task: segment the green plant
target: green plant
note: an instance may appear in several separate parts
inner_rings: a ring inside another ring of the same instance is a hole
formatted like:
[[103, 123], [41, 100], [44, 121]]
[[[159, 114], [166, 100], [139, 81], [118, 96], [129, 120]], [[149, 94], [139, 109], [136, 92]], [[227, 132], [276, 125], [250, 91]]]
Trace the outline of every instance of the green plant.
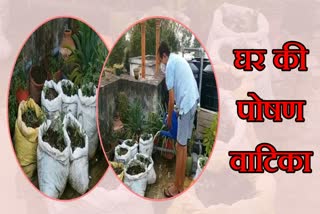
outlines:
[[62, 87], [63, 93], [68, 96], [70, 97], [77, 94], [78, 92], [78, 87], [76, 85], [72, 85], [71, 83], [67, 81], [68, 82], [63, 82]]
[[73, 69], [71, 71], [69, 75], [69, 79], [79, 86], [87, 82], [93, 82], [97, 85], [102, 66], [105, 59], [107, 55], [107, 50], [105, 46], [97, 34], [89, 27], [80, 21], [76, 24], [79, 26], [79, 30], [76, 34], [72, 35], [77, 49], [69, 49], [74, 53], [68, 58], [67, 63], [72, 64]]
[[43, 139], [46, 143], [47, 142], [53, 147], [61, 151], [62, 152], [65, 148], [66, 146], [64, 142], [63, 121], [62, 123], [63, 114], [60, 114], [60, 115], [53, 120], [52, 120], [50, 125], [45, 134], [44, 132]]
[[12, 88], [14, 93], [19, 89], [26, 90], [27, 88], [27, 81], [28, 83], [27, 73], [25, 68], [24, 63], [20, 55], [14, 68], [14, 70], [12, 84]]
[[217, 125], [218, 119], [217, 114], [214, 114], [212, 123], [211, 123], [210, 127], [206, 128], [204, 132], [203, 143], [205, 146], [205, 153], [207, 157], [209, 156], [212, 150], [212, 146], [213, 147], [216, 135]]
[[48, 68], [50, 73], [53, 75], [63, 67], [64, 60], [63, 59], [61, 54], [58, 54], [58, 56], [50, 56], [49, 59], [49, 68]]
[[37, 116], [35, 110], [33, 108], [29, 108], [29, 106], [26, 111], [22, 114], [22, 119], [25, 123], [27, 127], [37, 128], [38, 127], [43, 123], [44, 119], [44, 118], [43, 114]]
[[131, 105], [129, 105], [127, 120], [124, 124], [124, 127], [127, 132], [127, 137], [130, 138], [137, 139], [138, 135], [139, 137], [140, 135], [144, 129], [145, 125], [145, 120], [141, 103], [139, 101], [135, 100]]
[[149, 140], [151, 138], [151, 134], [145, 133], [144, 132], [141, 136], [141, 139], [144, 141]]
[[83, 96], [89, 97], [94, 96], [95, 96], [96, 92], [94, 84], [90, 82], [91, 83], [84, 84], [81, 88], [81, 89]]
[[13, 137], [15, 128], [15, 124], [17, 117], [18, 110], [18, 106], [15, 94], [13, 94], [12, 90], [10, 90], [9, 101], [8, 105], [9, 115], [9, 121], [10, 131], [11, 137]]
[[113, 67], [114, 71], [115, 69], [115, 73], [118, 77], [119, 76], [123, 73], [124, 65], [122, 64], [114, 64]]
[[149, 112], [147, 117], [146, 124], [146, 132], [150, 133], [154, 135], [163, 128], [163, 126], [162, 119], [165, 113], [165, 109], [160, 103], [159, 105], [159, 110], [157, 113], [153, 112]]
[[116, 106], [119, 113], [120, 118], [122, 122], [126, 122], [127, 118], [128, 112], [129, 103], [127, 95], [123, 92], [119, 92], [116, 101]]

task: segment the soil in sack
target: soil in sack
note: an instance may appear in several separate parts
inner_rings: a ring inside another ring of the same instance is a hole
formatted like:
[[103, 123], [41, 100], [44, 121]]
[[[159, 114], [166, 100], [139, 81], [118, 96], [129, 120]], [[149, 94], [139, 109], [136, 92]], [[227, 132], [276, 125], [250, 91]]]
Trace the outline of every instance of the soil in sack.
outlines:
[[23, 113], [22, 117], [22, 121], [23, 120], [27, 127], [36, 128], [40, 126], [43, 121], [43, 118], [38, 118], [35, 111], [33, 110], [35, 109], [29, 108]]
[[116, 174], [119, 175], [123, 172], [124, 169], [122, 167], [118, 166], [119, 167], [115, 167], [113, 168]]
[[62, 124], [61, 120], [58, 118], [52, 122], [49, 128], [46, 132], [43, 137], [43, 141], [47, 142], [50, 146], [55, 148], [62, 152], [63, 152], [66, 147], [66, 146], [64, 142], [64, 137], [63, 133]]
[[145, 169], [140, 165], [131, 165], [133, 166], [129, 166], [129, 168], [127, 170], [127, 174], [132, 175], [137, 175], [141, 173], [144, 173], [145, 171]]
[[127, 154], [128, 150], [128, 149], [120, 147], [117, 151], [117, 152], [119, 156], [123, 156], [123, 155]]
[[79, 128], [74, 125], [68, 125], [67, 130], [68, 136], [70, 137], [71, 143], [72, 153], [77, 147], [81, 148], [84, 148], [85, 146], [85, 142], [83, 134], [80, 132]]
[[51, 88], [46, 88], [45, 91], [45, 99], [47, 99], [51, 101], [51, 100], [55, 99], [58, 95], [58, 94], [55, 89]]
[[147, 168], [148, 168], [151, 163], [149, 159], [141, 155], [137, 155], [137, 160], [138, 160], [144, 164], [145, 164]]

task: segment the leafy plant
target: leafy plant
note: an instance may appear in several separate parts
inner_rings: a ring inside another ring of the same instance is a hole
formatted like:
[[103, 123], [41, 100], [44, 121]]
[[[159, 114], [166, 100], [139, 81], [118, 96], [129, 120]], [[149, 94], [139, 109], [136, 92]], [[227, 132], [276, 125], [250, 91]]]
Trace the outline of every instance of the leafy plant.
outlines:
[[153, 112], [149, 112], [147, 117], [146, 124], [146, 132], [150, 133], [154, 135], [163, 128], [163, 126], [162, 119], [165, 113], [165, 111], [164, 107], [160, 104], [159, 105], [159, 111], [157, 113]]
[[70, 83], [71, 82], [65, 81], [67, 82], [63, 82], [62, 87], [63, 93], [68, 96], [70, 97], [77, 94], [78, 91], [78, 87], [77, 86]]
[[73, 64], [73, 69], [69, 75], [69, 79], [79, 86], [84, 83], [88, 82], [92, 82], [97, 83], [99, 78], [100, 72], [102, 68], [103, 63], [107, 55], [107, 50], [105, 46], [97, 34], [89, 27], [83, 23], [79, 21], [78, 23], [79, 29], [78, 33], [74, 34], [73, 37], [76, 46], [75, 50], [69, 49], [74, 53], [68, 58], [67, 63]]
[[217, 125], [218, 119], [217, 114], [214, 114], [212, 123], [211, 123], [210, 127], [206, 128], [204, 132], [203, 143], [205, 146], [205, 153], [207, 157], [209, 156], [212, 150], [212, 146], [213, 147], [216, 135]]
[[84, 84], [81, 88], [81, 89], [83, 96], [89, 97], [94, 96], [95, 96], [96, 92], [94, 84], [90, 82], [91, 83]]
[[61, 54], [58, 54], [58, 56], [50, 56], [49, 59], [49, 68], [48, 68], [50, 73], [53, 75], [63, 67], [64, 60], [63, 59]]
[[129, 106], [127, 120], [124, 124], [124, 127], [127, 132], [127, 137], [130, 138], [137, 139], [138, 135], [139, 137], [140, 135], [144, 129], [145, 125], [145, 120], [141, 103], [138, 101], [136, 100]]
[[22, 114], [22, 119], [25, 123], [27, 127], [37, 128], [38, 127], [42, 124], [45, 118], [44, 117], [42, 113], [41, 114], [37, 116], [35, 110], [33, 108], [29, 108], [29, 106], [26, 111]]
[[114, 64], [113, 67], [114, 71], [115, 69], [115, 73], [118, 77], [119, 76], [123, 73], [124, 65], [122, 64]]
[[117, 97], [116, 102], [117, 109], [119, 113], [120, 118], [122, 122], [126, 122], [127, 118], [128, 112], [129, 103], [127, 95], [124, 92], [120, 92]]
[[12, 90], [10, 90], [9, 101], [8, 105], [9, 113], [9, 123], [11, 136], [13, 137], [15, 127], [15, 123], [17, 118], [18, 108], [18, 106], [15, 94], [12, 93]]
[[144, 141], [149, 140], [151, 138], [151, 134], [145, 133], [144, 132], [141, 136], [141, 139]]
[[44, 135], [43, 138], [44, 141], [47, 142], [53, 147], [61, 151], [62, 152], [65, 148], [64, 139], [63, 124], [62, 120], [63, 116], [63, 114], [61, 114], [53, 120], [52, 121], [49, 128], [48, 129]]
[[19, 59], [18, 59], [16, 64], [14, 68], [14, 70], [12, 84], [13, 82], [12, 87], [14, 94], [20, 87], [20, 89], [25, 90], [27, 89], [27, 73], [25, 69], [25, 67], [23, 61], [19, 55]]

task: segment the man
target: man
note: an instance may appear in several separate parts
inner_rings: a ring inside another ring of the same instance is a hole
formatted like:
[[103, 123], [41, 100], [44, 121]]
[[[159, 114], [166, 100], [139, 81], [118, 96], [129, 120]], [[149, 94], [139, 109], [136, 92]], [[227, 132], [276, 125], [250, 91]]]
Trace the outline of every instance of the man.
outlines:
[[158, 51], [161, 63], [165, 64], [165, 76], [167, 88], [169, 92], [168, 112], [167, 123], [168, 128], [170, 129], [172, 125], [172, 113], [174, 109], [174, 101], [179, 111], [176, 150], [176, 159], [175, 182], [164, 189], [164, 193], [166, 197], [172, 197], [183, 191], [184, 182], [187, 157], [187, 141], [191, 138], [195, 113], [196, 111], [199, 100], [199, 95], [196, 81], [193, 75], [193, 73], [187, 61], [182, 57], [171, 52], [166, 42], [161, 42]]

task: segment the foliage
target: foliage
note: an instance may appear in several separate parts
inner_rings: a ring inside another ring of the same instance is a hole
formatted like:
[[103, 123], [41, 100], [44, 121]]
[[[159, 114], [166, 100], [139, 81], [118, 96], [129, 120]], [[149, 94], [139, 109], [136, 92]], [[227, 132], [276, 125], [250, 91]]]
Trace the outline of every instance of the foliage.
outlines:
[[81, 89], [83, 96], [84, 96], [88, 97], [95, 96], [96, 92], [96, 90], [94, 85], [91, 81], [90, 83], [87, 83], [82, 86]]
[[129, 103], [127, 95], [123, 92], [120, 92], [117, 97], [116, 102], [116, 106], [120, 116], [120, 118], [122, 122], [126, 122], [127, 121], [128, 111]]
[[214, 114], [212, 123], [211, 123], [210, 127], [206, 128], [204, 132], [203, 143], [205, 146], [205, 152], [207, 157], [209, 156], [212, 150], [216, 136], [217, 126], [218, 119], [217, 114]]
[[128, 52], [129, 51], [127, 47], [129, 46], [129, 41], [126, 40], [126, 35], [124, 35], [118, 40], [116, 44], [113, 48], [108, 59], [107, 65], [108, 67], [112, 67], [115, 64], [122, 64], [124, 61], [125, 56]]
[[72, 50], [73, 54], [68, 58], [67, 63], [73, 64], [74, 68], [69, 75], [69, 79], [74, 82], [78, 86], [79, 86], [85, 83], [90, 82], [97, 84], [99, 78], [103, 63], [107, 55], [107, 50], [104, 44], [97, 34], [89, 27], [85, 24], [79, 21], [78, 22], [79, 30], [76, 34], [72, 35], [77, 49]]
[[124, 67], [123, 64], [114, 64], [113, 67], [114, 71], [115, 69], [115, 74], [118, 76], [120, 76], [123, 72]]
[[49, 59], [49, 68], [48, 68], [50, 73], [53, 74], [54, 74], [58, 71], [63, 67], [63, 62], [64, 62], [61, 54], [56, 55], [58, 56], [50, 56]]
[[148, 115], [146, 122], [146, 129], [145, 131], [154, 135], [163, 128], [164, 124], [163, 126], [162, 119], [165, 114], [165, 110], [164, 108], [160, 103], [159, 105], [159, 109], [161, 109], [157, 112], [149, 112]]
[[9, 101], [8, 105], [9, 115], [9, 125], [10, 129], [11, 137], [13, 137], [15, 128], [15, 124], [17, 117], [18, 109], [18, 105], [15, 94], [12, 93], [12, 90], [10, 90]]
[[69, 82], [63, 82], [62, 87], [63, 93], [66, 95], [70, 97], [77, 94], [78, 90], [78, 87], [75, 85], [73, 85]]
[[19, 88], [25, 90], [28, 88], [27, 84], [28, 80], [27, 76], [27, 72], [25, 68], [24, 62], [22, 58], [22, 55], [20, 55], [15, 65], [12, 79], [12, 83], [11, 87], [13, 91], [11, 92], [15, 93]]
[[127, 132], [127, 136], [128, 138], [137, 139], [138, 135], [139, 137], [140, 135], [144, 129], [145, 125], [145, 120], [141, 103], [139, 101], [135, 100], [132, 104], [129, 105], [127, 120], [128, 121], [124, 122], [124, 127]]

